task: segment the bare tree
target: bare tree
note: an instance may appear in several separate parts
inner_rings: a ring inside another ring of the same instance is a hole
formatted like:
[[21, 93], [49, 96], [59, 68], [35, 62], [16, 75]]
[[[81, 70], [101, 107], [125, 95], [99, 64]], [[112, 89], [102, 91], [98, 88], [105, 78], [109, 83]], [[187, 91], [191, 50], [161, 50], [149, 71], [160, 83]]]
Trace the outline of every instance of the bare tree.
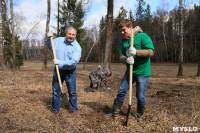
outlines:
[[60, 11], [59, 8], [60, 10], [60, 5], [59, 0], [57, 1], [57, 5], [58, 3], [57, 8], [58, 17], [57, 20], [57, 35], [59, 38], [59, 25], [60, 21], [59, 23], [60, 18], [59, 20], [60, 15]]
[[165, 29], [166, 27], [166, 23], [168, 20], [169, 15], [167, 9], [168, 11], [168, 7], [169, 7], [167, 2], [164, 0], [162, 0], [162, 1], [159, 6], [157, 10], [157, 16], [158, 14], [159, 21], [158, 21], [160, 26], [162, 27], [162, 31], [164, 43], [166, 53], [165, 53], [167, 61], [168, 61], [169, 56], [168, 55], [168, 51], [166, 37], [166, 33]]
[[2, 23], [2, 1], [0, 1], [0, 69], [3, 69], [4, 65], [4, 60], [3, 47], [3, 35], [2, 28], [3, 30]]
[[90, 53], [91, 53], [94, 46], [95, 46], [95, 42], [90, 49], [87, 55], [83, 66], [83, 70], [85, 70], [85, 66], [89, 57]]
[[[21, 53], [23, 53], [26, 60], [29, 60], [31, 58], [30, 53], [30, 49], [29, 45], [31, 41], [30, 42], [30, 38], [34, 38], [34, 35], [35, 37], [38, 33], [38, 30], [40, 25], [43, 20], [43, 19], [45, 16], [43, 14], [37, 15], [37, 17], [30, 21], [24, 16], [22, 11], [16, 11], [15, 13], [14, 11], [15, 25], [15, 34], [21, 34], [25, 32], [23, 31], [27, 31], [24, 33], [28, 33], [23, 37], [24, 36], [20, 36], [25, 39], [22, 40], [22, 46]], [[24, 25], [28, 25], [26, 24], [30, 25], [26, 28], [25, 29]]]
[[112, 45], [112, 32], [113, 16], [113, 0], [108, 0], [107, 16], [107, 22], [106, 26], [107, 24], [106, 33], [106, 43], [105, 52], [104, 65], [104, 69], [107, 70], [111, 70], [111, 65], [110, 67], [111, 61]]
[[25, 39], [26, 40], [28, 40], [29, 37], [34, 30], [40, 23], [42, 20], [41, 18], [40, 20], [35, 23], [28, 33]]
[[166, 38], [165, 28], [166, 26], [166, 22], [168, 18], [168, 12], [162, 9], [158, 9], [160, 10], [157, 10], [158, 17], [159, 19], [159, 23], [162, 27], [162, 31], [164, 42], [166, 54], [166, 58], [168, 61], [168, 52]]
[[11, 26], [12, 36], [12, 40], [13, 54], [13, 68], [16, 69], [16, 52], [15, 39], [14, 23], [14, 19], [13, 8], [13, 0], [10, 0], [10, 7], [11, 13], [10, 11], [11, 15]]
[[14, 11], [14, 15], [15, 27], [15, 34], [17, 34], [17, 35], [21, 33], [25, 30], [24, 27], [24, 23], [26, 23], [25, 20], [26, 22], [26, 17], [24, 16], [22, 11], [16, 11], [15, 13]]
[[179, 4], [180, 16], [180, 51], [179, 60], [179, 64], [178, 75], [176, 76], [183, 76], [183, 7], [182, 0], [179, 0]]
[[[91, 56], [94, 56], [90, 53], [92, 53], [92, 50], [94, 54], [95, 53], [100, 54], [96, 51], [94, 51], [93, 50], [94, 46], [97, 46], [98, 38], [99, 37], [97, 27], [96, 25], [92, 25], [94, 26], [90, 29], [87, 29], [86, 31], [86, 35], [88, 39], [88, 47], [87, 45], [88, 50], [87, 51], [89, 52], [86, 52], [87, 55], [84, 62], [83, 66], [83, 70], [85, 70], [85, 67], [87, 63], [88, 58]], [[99, 52], [99, 49], [98, 50]]]
[[37, 29], [39, 25], [42, 21], [41, 17], [39, 20], [37, 20], [32, 24], [33, 26], [30, 30], [25, 38], [26, 39], [22, 41], [22, 47], [23, 45], [22, 51], [24, 51], [25, 59], [29, 60], [30, 59], [30, 55], [28, 54], [30, 54], [29, 47], [29, 41], [30, 43], [29, 38], [32, 33], [33, 35], [35, 31], [36, 32], [35, 30]]
[[[51, 10], [51, 0], [47, 0], [47, 6], [48, 4], [47, 12], [47, 16], [46, 27], [46, 31], [45, 40], [47, 38], [47, 34], [49, 31], [50, 16]], [[47, 68], [47, 59], [48, 49], [46, 45], [44, 45], [44, 59], [43, 66], [43, 70], [46, 70]]]

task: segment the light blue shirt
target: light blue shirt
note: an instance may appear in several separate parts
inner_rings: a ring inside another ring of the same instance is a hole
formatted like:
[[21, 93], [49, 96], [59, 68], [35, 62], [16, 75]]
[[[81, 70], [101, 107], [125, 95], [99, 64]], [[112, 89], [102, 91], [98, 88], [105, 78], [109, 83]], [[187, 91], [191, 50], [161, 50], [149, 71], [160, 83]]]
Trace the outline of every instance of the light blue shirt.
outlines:
[[[54, 45], [56, 56], [56, 57], [59, 61], [58, 67], [62, 70], [71, 70], [77, 67], [76, 66], [76, 65], [79, 61], [81, 57], [81, 48], [78, 42], [75, 40], [71, 43], [67, 43], [66, 41], [66, 37], [59, 37], [54, 39], [53, 40]], [[49, 39], [47, 39], [46, 42], [47, 47], [50, 49], [52, 49], [51, 40]]]

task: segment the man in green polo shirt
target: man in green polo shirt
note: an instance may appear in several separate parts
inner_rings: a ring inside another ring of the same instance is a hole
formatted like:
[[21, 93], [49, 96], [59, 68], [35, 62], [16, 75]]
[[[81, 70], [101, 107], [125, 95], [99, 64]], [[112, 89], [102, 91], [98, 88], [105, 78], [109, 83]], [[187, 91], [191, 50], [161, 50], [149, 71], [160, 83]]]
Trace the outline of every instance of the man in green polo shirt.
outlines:
[[[119, 117], [119, 113], [121, 109], [123, 103], [125, 99], [126, 94], [129, 89], [129, 72], [130, 64], [133, 64], [133, 83], [136, 82], [136, 97], [138, 101], [137, 102], [137, 121], [140, 122], [142, 121], [142, 117], [144, 112], [145, 102], [145, 94], [148, 81], [151, 74], [150, 63], [150, 57], [152, 57], [153, 56], [155, 51], [154, 48], [151, 38], [145, 33], [143, 33], [141, 29], [140, 29], [138, 34], [134, 36], [134, 47], [130, 48], [131, 37], [132, 23], [131, 21], [126, 19], [126, 20], [121, 21], [119, 25], [119, 29], [121, 30], [121, 34], [125, 37], [121, 40], [119, 48], [119, 50], [120, 59], [119, 59], [122, 63], [126, 64], [126, 71], [124, 75], [120, 86], [118, 92], [117, 96], [114, 101], [112, 112], [109, 114], [105, 114], [104, 117], [107, 118], [114, 118]], [[138, 29], [140, 28], [135, 28]]]

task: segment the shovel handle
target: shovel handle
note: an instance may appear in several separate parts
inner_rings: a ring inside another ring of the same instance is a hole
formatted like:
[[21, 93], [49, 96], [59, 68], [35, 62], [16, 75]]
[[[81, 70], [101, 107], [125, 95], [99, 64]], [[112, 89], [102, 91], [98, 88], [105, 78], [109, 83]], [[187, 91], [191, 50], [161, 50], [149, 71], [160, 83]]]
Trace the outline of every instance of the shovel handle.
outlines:
[[[61, 89], [61, 93], [63, 93], [61, 80], [60, 75], [59, 69], [57, 64], [56, 66], [56, 70], [59, 82], [60, 87]], [[52, 48], [54, 59], [56, 59], [56, 55], [54, 46], [53, 39], [54, 38], [50, 37]]]
[[[126, 119], [125, 126], [129, 125], [128, 124], [129, 116], [131, 108], [131, 104], [132, 100], [131, 102], [132, 98], [132, 76], [133, 66], [131, 63], [130, 67], [129, 78], [129, 102], [127, 114]], [[134, 41], [134, 31], [135, 30], [131, 29], [131, 47], [133, 47], [134, 43], [133, 45]]]
[[[129, 105], [131, 105], [132, 95], [132, 76], [133, 66], [131, 63], [130, 68], [129, 81]], [[133, 42], [134, 44], [134, 31], [132, 28], [131, 33], [131, 47], [135, 46], [134, 45]]]

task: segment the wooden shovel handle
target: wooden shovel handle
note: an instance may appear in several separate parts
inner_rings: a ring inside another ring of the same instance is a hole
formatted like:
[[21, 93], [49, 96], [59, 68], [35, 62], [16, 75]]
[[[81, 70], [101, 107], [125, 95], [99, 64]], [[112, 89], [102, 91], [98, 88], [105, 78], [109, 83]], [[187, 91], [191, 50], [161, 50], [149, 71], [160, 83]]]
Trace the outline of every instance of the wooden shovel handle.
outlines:
[[[129, 78], [129, 105], [131, 105], [132, 95], [132, 76], [133, 66], [131, 63], [130, 67]], [[133, 42], [134, 44], [134, 31], [135, 30], [131, 29], [131, 47], [135, 46], [134, 45]]]
[[[132, 93], [132, 77], [133, 65], [130, 65], [129, 80], [129, 101], [128, 110], [126, 118], [126, 122], [124, 123], [126, 127], [128, 125], [128, 121], [131, 108]], [[133, 31], [135, 30], [131, 29], [131, 47], [133, 47], [134, 37], [133, 39], [134, 35], [134, 32]]]
[[[61, 93], [63, 93], [61, 80], [59, 70], [58, 65], [56, 65], [56, 69], [59, 82], [60, 87], [61, 89]], [[50, 37], [52, 48], [54, 59], [56, 59], [56, 55], [53, 41], [52, 37]]]

